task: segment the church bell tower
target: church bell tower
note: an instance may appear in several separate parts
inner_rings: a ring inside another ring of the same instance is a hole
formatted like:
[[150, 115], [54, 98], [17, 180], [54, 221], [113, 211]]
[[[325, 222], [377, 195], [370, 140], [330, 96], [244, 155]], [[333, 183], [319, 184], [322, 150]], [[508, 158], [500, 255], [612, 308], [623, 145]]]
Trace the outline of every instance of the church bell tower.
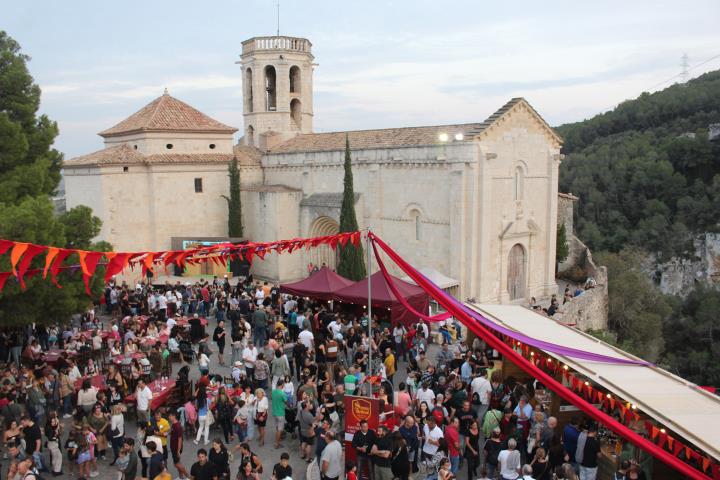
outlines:
[[311, 52], [311, 43], [308, 39], [283, 36], [255, 37], [243, 42], [241, 58], [243, 94], [244, 132], [243, 144], [262, 148], [268, 145], [270, 136], [274, 142], [288, 139], [300, 133], [311, 133], [313, 116], [313, 95], [312, 88], [313, 62], [314, 58]]

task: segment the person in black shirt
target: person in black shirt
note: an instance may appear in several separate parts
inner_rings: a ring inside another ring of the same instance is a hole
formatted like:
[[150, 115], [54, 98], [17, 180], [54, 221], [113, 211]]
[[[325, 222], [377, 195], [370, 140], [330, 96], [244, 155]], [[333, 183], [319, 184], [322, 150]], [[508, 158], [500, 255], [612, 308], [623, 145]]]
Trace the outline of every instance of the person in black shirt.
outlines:
[[220, 320], [217, 326], [214, 331], [213, 339], [217, 345], [218, 349], [218, 357], [219, 365], [224, 366], [224, 362], [223, 355], [224, 350], [226, 341], [226, 334], [224, 328], [224, 321]]
[[209, 462], [213, 464], [218, 475], [222, 478], [229, 478], [230, 473], [229, 458], [228, 450], [219, 438], [213, 440], [211, 449], [208, 456]]
[[192, 465], [190, 473], [191, 477], [191, 480], [218, 480], [218, 475], [215, 466], [210, 462], [208, 461], [207, 452], [204, 448], [200, 448], [197, 453], [198, 461]]
[[[28, 417], [24, 416], [21, 421], [23, 429], [22, 428], [26, 444], [25, 450], [28, 457], [32, 457], [36, 460], [41, 459], [42, 439], [42, 433], [39, 426]], [[42, 464], [37, 467], [43, 468]]]
[[353, 435], [352, 445], [356, 452], [359, 479], [365, 475], [365, 468], [367, 467], [369, 475], [369, 478], [374, 479], [372, 468], [369, 462], [369, 455], [373, 444], [375, 440], [375, 432], [368, 428], [368, 423], [365, 419], [360, 422], [360, 430]]
[[273, 468], [272, 477], [273, 480], [282, 480], [289, 477], [292, 478], [292, 468], [289, 464], [289, 454], [285, 452], [280, 455], [280, 462], [276, 464]]
[[154, 441], [149, 441], [146, 445], [147, 450], [150, 455], [148, 465], [148, 478], [153, 479], [163, 471], [165, 467], [164, 459], [162, 453], [157, 451], [157, 446]]
[[374, 468], [375, 478], [378, 480], [392, 480], [394, 476], [391, 469], [392, 456], [393, 450], [392, 439], [386, 426], [380, 425], [378, 428], [378, 434], [372, 446], [371, 452], [371, 456]]
[[588, 426], [588, 433], [583, 452], [583, 458], [580, 464], [580, 477], [583, 478], [593, 479], [597, 476], [598, 458], [600, 454], [600, 445], [596, 438], [597, 434], [597, 427], [594, 423]]

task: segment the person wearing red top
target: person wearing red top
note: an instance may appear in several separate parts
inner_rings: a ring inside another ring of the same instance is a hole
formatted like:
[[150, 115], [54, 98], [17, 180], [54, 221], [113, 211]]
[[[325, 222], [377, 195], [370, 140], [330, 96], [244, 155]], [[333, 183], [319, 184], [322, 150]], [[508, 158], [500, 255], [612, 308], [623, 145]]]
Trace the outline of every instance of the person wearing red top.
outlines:
[[445, 428], [444, 437], [447, 442], [448, 448], [448, 454], [451, 464], [451, 473], [456, 474], [459, 469], [460, 455], [459, 423], [459, 418], [454, 417], [449, 425]]
[[180, 475], [180, 478], [186, 479], [191, 478], [181, 462], [181, 457], [183, 449], [183, 428], [181, 424], [178, 420], [176, 412], [172, 411], [167, 415], [171, 424], [170, 431], [170, 440], [169, 444], [173, 462], [174, 465]]

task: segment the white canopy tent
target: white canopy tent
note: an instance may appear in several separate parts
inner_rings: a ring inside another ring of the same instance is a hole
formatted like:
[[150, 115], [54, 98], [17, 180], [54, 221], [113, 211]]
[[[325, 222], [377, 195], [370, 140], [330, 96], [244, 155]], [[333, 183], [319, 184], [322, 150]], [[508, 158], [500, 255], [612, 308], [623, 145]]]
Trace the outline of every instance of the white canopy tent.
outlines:
[[[618, 365], [572, 358], [545, 352], [619, 397], [636, 405], [641, 411], [682, 436], [715, 459], [720, 461], [720, 398], [700, 388], [696, 385], [655, 366]], [[565, 325], [522, 306], [510, 305], [466, 304], [471, 308], [479, 312], [492, 321], [537, 339], [618, 358], [637, 358], [576, 329]]]
[[[435, 269], [430, 267], [422, 267], [417, 269], [426, 277], [434, 283], [440, 288], [452, 295], [457, 296], [459, 284], [459, 281], [447, 276]], [[409, 276], [401, 277], [401, 279], [409, 283], [416, 284]]]

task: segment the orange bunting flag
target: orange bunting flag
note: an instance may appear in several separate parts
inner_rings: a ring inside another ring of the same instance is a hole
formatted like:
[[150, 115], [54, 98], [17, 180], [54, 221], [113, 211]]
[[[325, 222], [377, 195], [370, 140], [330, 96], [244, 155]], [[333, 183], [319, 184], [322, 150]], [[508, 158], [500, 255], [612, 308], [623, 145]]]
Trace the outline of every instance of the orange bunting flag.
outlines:
[[353, 232], [350, 236], [352, 244], [357, 247], [360, 245], [361, 236], [360, 232]]
[[671, 452], [672, 451], [674, 446], [674, 438], [669, 435], [667, 435], [667, 439], [666, 437], [668, 448]]
[[610, 400], [610, 406], [612, 411], [614, 411], [615, 410], [616, 402], [615, 398], [611, 397]]
[[22, 256], [27, 248], [28, 248], [29, 244], [25, 243], [15, 243], [11, 252], [11, 260], [12, 274], [17, 277], [17, 271], [16, 266]]
[[678, 456], [683, 449], [684, 447], [681, 441], [675, 441], [674, 444], [673, 450], [673, 454], [676, 456]]
[[703, 471], [707, 471], [707, 470], [709, 467], [711, 462], [710, 458], [706, 457], [702, 457], [702, 463]]
[[48, 250], [46, 257], [45, 266], [43, 272], [43, 278], [47, 278], [47, 274], [53, 261], [57, 255], [59, 251], [59, 249], [55, 247], [49, 247]]
[[84, 251], [80, 250], [77, 252], [80, 259], [80, 264], [83, 275], [83, 281], [85, 285], [85, 291], [90, 297], [92, 294], [90, 290], [89, 283], [90, 278], [93, 276], [99, 261], [103, 256], [103, 252]]
[[153, 258], [155, 254], [152, 252], [148, 252], [142, 262], [142, 276], [147, 276], [147, 272], [148, 270], [153, 271]]
[[657, 438], [660, 432], [658, 428], [654, 426], [652, 428], [651, 435], [651, 439], [654, 440]]
[[266, 252], [265, 248], [263, 247], [256, 249], [255, 253], [260, 259], [264, 259]]

